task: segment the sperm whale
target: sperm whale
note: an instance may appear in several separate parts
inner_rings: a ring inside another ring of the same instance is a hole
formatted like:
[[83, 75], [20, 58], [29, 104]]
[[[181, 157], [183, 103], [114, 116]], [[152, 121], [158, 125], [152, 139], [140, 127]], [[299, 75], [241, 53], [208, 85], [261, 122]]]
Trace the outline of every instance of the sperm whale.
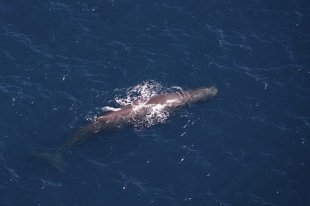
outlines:
[[130, 104], [120, 108], [114, 109], [108, 109], [111, 110], [98, 117], [93, 121], [79, 129], [71, 138], [66, 141], [64, 145], [53, 151], [37, 151], [33, 152], [34, 155], [47, 160], [59, 171], [63, 171], [64, 163], [62, 159], [62, 153], [76, 145], [80, 145], [91, 138], [96, 136], [96, 134], [101, 133], [108, 130], [119, 129], [134, 125], [138, 121], [143, 121], [148, 114], [155, 110], [159, 110], [169, 112], [186, 105], [206, 101], [217, 95], [218, 91], [216, 87], [212, 86], [210, 87], [204, 87], [163, 94], [153, 96], [148, 99], [138, 98]]

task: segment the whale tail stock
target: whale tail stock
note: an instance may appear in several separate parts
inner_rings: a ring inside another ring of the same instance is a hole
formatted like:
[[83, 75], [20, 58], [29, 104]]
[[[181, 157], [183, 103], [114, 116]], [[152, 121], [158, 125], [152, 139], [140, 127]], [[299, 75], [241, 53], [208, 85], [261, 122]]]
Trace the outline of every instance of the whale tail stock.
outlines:
[[67, 165], [64, 160], [64, 156], [63, 158], [64, 153], [73, 147], [81, 144], [90, 138], [91, 136], [92, 135], [96, 133], [95, 127], [96, 126], [92, 123], [85, 127], [84, 127], [77, 131], [75, 135], [71, 138], [63, 145], [59, 147], [55, 148], [44, 149], [36, 148], [31, 149], [30, 152], [31, 155], [44, 161], [55, 168], [58, 172], [64, 173]]
[[40, 159], [46, 161], [51, 165], [58, 171], [62, 173], [65, 171], [66, 164], [64, 161], [63, 155], [64, 151], [64, 148], [60, 147], [52, 149], [33, 149], [30, 151], [31, 155]]

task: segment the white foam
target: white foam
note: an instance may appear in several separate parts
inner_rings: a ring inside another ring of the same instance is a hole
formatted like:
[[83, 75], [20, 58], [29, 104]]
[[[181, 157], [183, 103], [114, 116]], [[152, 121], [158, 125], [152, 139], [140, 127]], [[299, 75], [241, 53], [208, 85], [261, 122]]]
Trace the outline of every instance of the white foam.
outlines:
[[157, 95], [161, 92], [163, 87], [162, 86], [160, 83], [153, 81], [146, 81], [139, 84], [137, 85], [128, 89], [127, 88], [126, 97], [116, 97], [115, 100], [118, 104], [122, 106], [131, 105], [138, 102], [139, 104], [148, 101], [150, 97]]
[[[134, 86], [127, 89], [125, 95], [123, 96], [118, 95], [114, 98], [117, 104], [118, 104], [122, 107], [129, 105], [133, 106], [132, 107], [133, 116], [138, 118], [133, 119], [134, 126], [139, 128], [144, 127], [150, 127], [156, 124], [160, 123], [164, 123], [170, 114], [167, 108], [170, 104], [174, 104], [176, 100], [172, 100], [168, 101], [166, 105], [154, 104], [146, 104], [151, 97], [162, 94], [174, 92], [181, 92], [183, 91], [181, 87], [173, 86], [175, 87], [165, 88], [158, 82], [152, 80], [150, 81], [145, 81], [139, 84]], [[122, 108], [115, 108], [106, 106], [102, 108], [102, 111], [117, 111]], [[118, 92], [123, 90], [117, 90]]]
[[142, 119], [140, 115], [138, 119], [134, 119], [134, 125], [137, 127], [150, 127], [158, 123], [163, 123], [167, 119], [169, 115], [169, 111], [165, 109], [167, 105], [155, 105], [146, 104], [151, 97], [161, 94], [165, 93], [166, 89], [158, 82], [154, 81], [146, 81], [139, 84], [128, 89], [125, 97], [115, 97], [115, 101], [121, 106], [131, 105], [133, 108], [133, 112], [137, 114], [144, 114]]

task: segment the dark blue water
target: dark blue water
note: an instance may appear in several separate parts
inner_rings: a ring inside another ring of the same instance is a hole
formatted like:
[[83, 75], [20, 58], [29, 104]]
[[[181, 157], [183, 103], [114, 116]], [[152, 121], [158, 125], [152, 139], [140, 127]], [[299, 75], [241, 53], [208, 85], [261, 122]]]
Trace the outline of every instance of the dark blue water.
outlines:
[[[310, 3], [302, 0], [266, 1], [251, 0], [243, 1], [218, 0], [194, 1], [121, 0], [43, 1], [34, 0], [30, 1], [0, 1], [0, 206], [27, 205], [223, 205], [297, 205], [303, 206], [310, 205], [310, 55]], [[103, 134], [66, 154], [67, 170], [62, 174], [47, 163], [30, 155], [31, 148], [51, 148], [59, 146], [79, 128], [87, 123], [87, 118], [100, 114], [100, 108], [107, 105], [116, 106], [113, 100], [116, 95], [123, 95], [126, 89], [142, 82], [152, 80], [160, 83], [165, 87], [178, 86], [186, 88], [215, 85], [219, 88], [219, 96], [213, 101], [179, 110], [164, 123], [142, 129], [126, 129], [115, 133]]]

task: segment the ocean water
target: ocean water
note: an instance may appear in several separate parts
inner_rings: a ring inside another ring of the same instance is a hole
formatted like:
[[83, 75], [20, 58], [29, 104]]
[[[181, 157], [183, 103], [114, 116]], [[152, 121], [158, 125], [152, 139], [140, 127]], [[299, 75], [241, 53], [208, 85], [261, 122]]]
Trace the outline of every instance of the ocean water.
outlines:
[[[306, 206], [310, 204], [310, 7], [309, 1], [301, 0], [267, 1], [249, 0], [245, 1], [217, 0], [177, 1], [139, 0], [23, 1], [0, 1], [0, 206], [33, 205], [101, 205], [159, 205], [223, 205], [227, 206], [242, 205]], [[65, 155], [66, 171], [60, 172], [47, 162], [31, 155], [32, 148], [49, 149], [62, 145], [74, 132], [100, 114], [103, 106], [118, 107], [115, 99], [126, 96], [131, 89], [138, 85], [155, 85], [159, 85], [165, 90], [177, 87], [185, 89], [215, 85], [219, 90], [219, 95], [211, 101], [180, 109], [163, 122], [149, 127], [128, 128], [121, 131], [102, 133], [86, 143], [71, 150]]]

